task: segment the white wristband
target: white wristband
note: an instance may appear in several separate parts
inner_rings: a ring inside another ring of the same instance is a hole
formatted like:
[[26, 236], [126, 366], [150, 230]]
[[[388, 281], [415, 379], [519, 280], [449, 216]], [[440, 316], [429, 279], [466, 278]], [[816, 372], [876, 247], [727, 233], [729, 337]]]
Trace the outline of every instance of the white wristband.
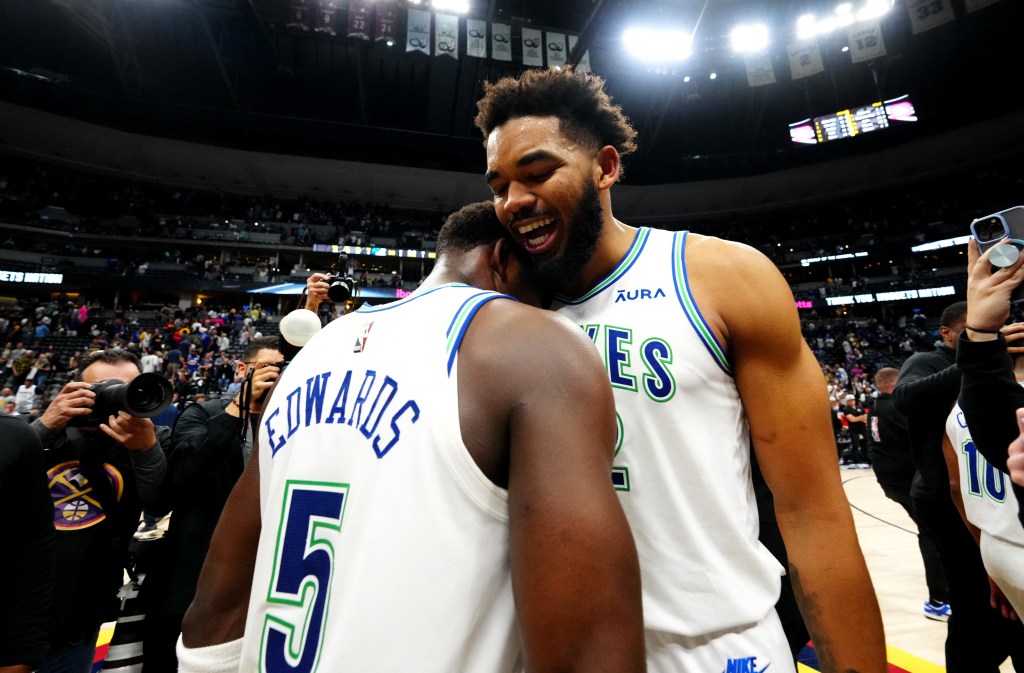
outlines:
[[221, 644], [195, 648], [188, 648], [184, 646], [180, 635], [176, 647], [179, 673], [237, 673], [239, 669], [243, 639], [239, 639]]

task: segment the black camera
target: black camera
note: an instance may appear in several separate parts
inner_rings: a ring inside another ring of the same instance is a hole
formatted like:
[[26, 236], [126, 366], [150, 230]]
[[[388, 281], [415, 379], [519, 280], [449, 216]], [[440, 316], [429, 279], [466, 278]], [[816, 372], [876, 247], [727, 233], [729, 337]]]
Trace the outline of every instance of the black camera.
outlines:
[[95, 427], [108, 421], [109, 416], [114, 415], [123, 410], [133, 416], [141, 418], [150, 418], [159, 414], [171, 404], [173, 397], [173, 390], [169, 381], [155, 373], [143, 373], [126, 383], [119, 380], [106, 380], [93, 384], [88, 388], [95, 393], [94, 403], [90, 415], [73, 418], [69, 425], [80, 427]]
[[340, 253], [338, 259], [337, 265], [338, 270], [336, 273], [330, 274], [324, 279], [329, 285], [327, 293], [330, 300], [335, 303], [345, 303], [351, 298], [357, 287], [355, 279], [347, 273], [347, 264], [348, 258], [346, 254]]

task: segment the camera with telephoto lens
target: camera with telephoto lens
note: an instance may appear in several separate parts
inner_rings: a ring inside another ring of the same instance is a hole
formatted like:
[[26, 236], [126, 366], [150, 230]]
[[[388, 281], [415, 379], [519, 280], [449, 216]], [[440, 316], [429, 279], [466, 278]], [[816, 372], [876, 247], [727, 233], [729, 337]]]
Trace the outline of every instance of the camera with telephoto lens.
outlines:
[[125, 411], [132, 416], [142, 418], [151, 418], [161, 413], [171, 404], [173, 397], [173, 390], [169, 381], [155, 373], [142, 373], [127, 383], [116, 379], [106, 380], [90, 385], [88, 389], [95, 393], [94, 403], [90, 415], [75, 417], [68, 425], [80, 427], [95, 427], [107, 422], [111, 415], [117, 415], [119, 411]]
[[346, 254], [340, 253], [338, 259], [337, 265], [338, 272], [330, 274], [324, 279], [329, 285], [327, 293], [330, 300], [335, 303], [343, 303], [348, 301], [351, 297], [356, 289], [356, 281], [352, 276], [348, 275], [347, 268], [347, 264], [348, 258]]

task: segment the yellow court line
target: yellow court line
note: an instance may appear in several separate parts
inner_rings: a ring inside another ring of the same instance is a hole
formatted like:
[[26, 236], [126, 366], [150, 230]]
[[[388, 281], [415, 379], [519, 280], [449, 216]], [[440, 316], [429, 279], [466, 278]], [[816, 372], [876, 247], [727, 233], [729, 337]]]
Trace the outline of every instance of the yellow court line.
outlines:
[[906, 670], [912, 673], [945, 673], [946, 669], [945, 667], [928, 661], [887, 644], [887, 658], [889, 662]]
[[[887, 658], [888, 662], [911, 673], [946, 673], [946, 667], [928, 661], [899, 649], [892, 646], [887, 645]], [[797, 662], [797, 669], [798, 673], [819, 673], [816, 670], [802, 663]]]

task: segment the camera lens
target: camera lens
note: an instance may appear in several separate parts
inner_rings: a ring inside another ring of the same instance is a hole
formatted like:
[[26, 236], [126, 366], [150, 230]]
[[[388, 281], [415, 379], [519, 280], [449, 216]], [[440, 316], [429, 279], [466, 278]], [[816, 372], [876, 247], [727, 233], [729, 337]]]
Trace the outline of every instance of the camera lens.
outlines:
[[979, 221], [975, 225], [975, 231], [978, 241], [982, 242], [986, 242], [998, 240], [1002, 238], [1006, 235], [1006, 230], [1002, 218], [996, 216], [992, 216]]
[[126, 410], [134, 416], [145, 418], [155, 416], [164, 410], [172, 402], [173, 390], [169, 382], [159, 375], [150, 373], [139, 375], [128, 384], [125, 391], [124, 404]]
[[338, 303], [346, 302], [351, 296], [351, 289], [348, 283], [342, 280], [336, 280], [329, 285], [327, 294], [331, 301]]

